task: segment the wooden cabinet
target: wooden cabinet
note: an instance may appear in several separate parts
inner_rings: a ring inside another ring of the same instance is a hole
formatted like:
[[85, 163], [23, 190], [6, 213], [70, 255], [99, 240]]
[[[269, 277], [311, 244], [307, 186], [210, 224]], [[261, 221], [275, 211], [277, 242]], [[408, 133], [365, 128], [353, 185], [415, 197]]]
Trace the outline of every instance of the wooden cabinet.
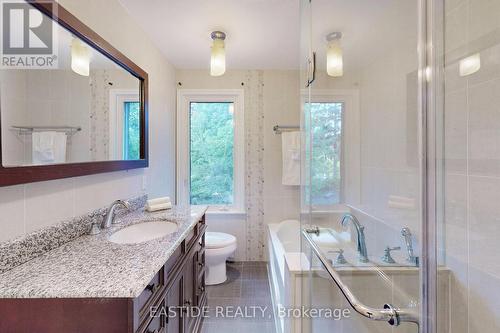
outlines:
[[165, 297], [168, 311], [167, 318], [167, 333], [174, 333], [183, 332], [184, 327], [184, 323], [180, 306], [183, 302], [183, 275], [179, 275], [171, 284], [171, 286], [167, 293]]
[[144, 291], [155, 290], [146, 302], [142, 296], [134, 300], [138, 312], [138, 320], [140, 324], [136, 332], [143, 333], [195, 333], [200, 331], [202, 320], [202, 313], [198, 310], [203, 308], [206, 304], [205, 277], [205, 218], [190, 232], [178, 249]]
[[198, 333], [201, 327], [203, 316], [190, 316], [190, 307], [202, 307], [206, 306], [204, 239], [206, 226], [204, 216], [150, 282], [136, 299], [122, 298], [51, 299], [0, 299], [0, 332], [5, 333], [32, 332], [57, 333], [62, 332], [113, 333]]

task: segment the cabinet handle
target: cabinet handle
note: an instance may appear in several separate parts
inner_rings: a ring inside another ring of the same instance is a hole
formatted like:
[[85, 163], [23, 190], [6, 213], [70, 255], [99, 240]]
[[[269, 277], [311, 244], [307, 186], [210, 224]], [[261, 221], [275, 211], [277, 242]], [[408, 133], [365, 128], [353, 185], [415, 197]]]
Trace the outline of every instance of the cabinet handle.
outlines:
[[146, 287], [146, 289], [152, 293], [153, 293], [159, 289], [159, 285], [157, 284], [148, 284]]
[[198, 264], [200, 267], [204, 267], [205, 264], [202, 262], [198, 262]]

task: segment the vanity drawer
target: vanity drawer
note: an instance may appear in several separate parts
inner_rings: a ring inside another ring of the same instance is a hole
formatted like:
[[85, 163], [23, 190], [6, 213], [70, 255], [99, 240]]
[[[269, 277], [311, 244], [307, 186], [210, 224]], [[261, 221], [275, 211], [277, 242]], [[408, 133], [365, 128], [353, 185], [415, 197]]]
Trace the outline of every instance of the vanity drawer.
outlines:
[[180, 246], [179, 246], [170, 257], [167, 262], [164, 266], [165, 276], [166, 280], [170, 280], [175, 273], [178, 268], [181, 264], [180, 259], [182, 255], [182, 250]]
[[139, 314], [142, 319], [145, 313], [149, 312], [149, 308], [152, 303], [162, 291], [164, 284], [164, 275], [163, 270], [160, 270], [154, 277], [146, 287], [137, 299], [137, 307], [139, 310]]
[[188, 234], [185, 239], [184, 242], [184, 253], [187, 253], [191, 249], [193, 245], [196, 241], [197, 237], [197, 231], [198, 227], [196, 225]]
[[191, 249], [195, 244], [198, 240], [199, 236], [204, 234], [206, 227], [205, 220], [203, 217], [189, 233], [186, 237], [184, 242], [185, 246], [185, 253], [191, 250]]

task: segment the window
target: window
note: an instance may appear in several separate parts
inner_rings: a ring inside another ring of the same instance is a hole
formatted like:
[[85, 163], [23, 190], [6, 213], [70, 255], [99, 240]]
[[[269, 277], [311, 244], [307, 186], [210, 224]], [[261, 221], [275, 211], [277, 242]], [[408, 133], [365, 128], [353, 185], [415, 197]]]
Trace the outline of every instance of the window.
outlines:
[[140, 114], [140, 99], [136, 90], [118, 89], [111, 89], [110, 94], [109, 137], [110, 142], [109, 157], [112, 160], [136, 160], [140, 159], [140, 137], [141, 133]]
[[132, 102], [128, 101], [124, 103], [124, 108], [123, 141], [123, 159], [128, 160], [135, 160], [140, 159], [140, 102]]
[[177, 158], [178, 200], [180, 204], [209, 205], [211, 210], [236, 211], [241, 212], [243, 208], [244, 186], [244, 154], [243, 137], [244, 133], [243, 122], [243, 92], [239, 90], [178, 90], [178, 154]]
[[311, 200], [314, 205], [331, 205], [341, 203], [342, 187], [342, 146], [343, 128], [342, 124], [344, 104], [341, 102], [312, 102], [310, 105], [312, 140], [311, 186]]
[[354, 205], [361, 205], [361, 140], [359, 91], [355, 89], [315, 89], [310, 91], [305, 89], [300, 92], [303, 109], [303, 125], [311, 135], [305, 136], [303, 173], [304, 193], [303, 199], [317, 211], [345, 211], [345, 204]]
[[234, 104], [230, 102], [191, 102], [190, 108], [190, 203], [194, 205], [208, 204], [217, 205], [232, 205], [234, 201], [233, 195], [234, 185], [234, 161], [233, 157], [234, 139]]

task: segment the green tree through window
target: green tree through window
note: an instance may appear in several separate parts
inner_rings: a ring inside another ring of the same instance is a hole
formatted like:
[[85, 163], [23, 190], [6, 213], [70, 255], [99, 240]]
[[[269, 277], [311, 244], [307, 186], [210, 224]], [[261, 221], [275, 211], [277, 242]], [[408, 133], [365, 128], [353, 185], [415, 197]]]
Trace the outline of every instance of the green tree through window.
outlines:
[[125, 102], [124, 109], [124, 129], [123, 152], [123, 158], [126, 160], [135, 160], [140, 159], [140, 102]]
[[234, 147], [234, 104], [227, 102], [222, 103], [206, 102], [191, 102], [190, 107], [190, 168], [191, 172], [190, 181], [190, 202], [194, 205], [206, 204], [217, 205], [224, 205], [233, 204], [234, 186], [234, 161], [233, 157]]
[[343, 103], [310, 103], [312, 139], [311, 187], [311, 200], [313, 204], [320, 205], [328, 205], [340, 203], [341, 197], [341, 165], [342, 143], [342, 119]]

